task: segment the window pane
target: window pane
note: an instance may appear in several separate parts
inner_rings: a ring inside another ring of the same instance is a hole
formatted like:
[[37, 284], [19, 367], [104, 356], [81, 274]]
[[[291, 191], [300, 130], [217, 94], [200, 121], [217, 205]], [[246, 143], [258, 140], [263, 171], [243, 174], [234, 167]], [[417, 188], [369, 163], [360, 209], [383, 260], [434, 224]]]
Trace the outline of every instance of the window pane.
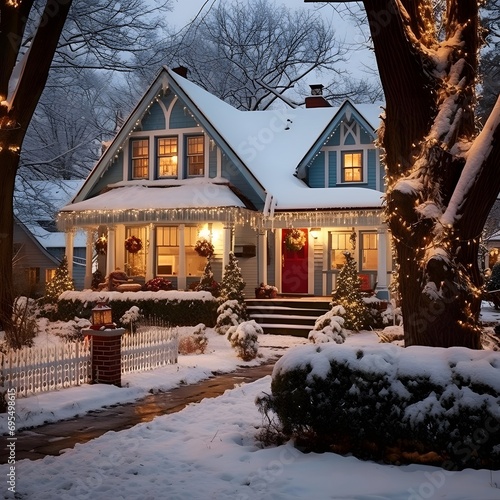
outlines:
[[158, 139], [158, 173], [159, 177], [177, 177], [178, 173], [177, 138], [166, 138]]
[[143, 178], [148, 178], [149, 152], [149, 142], [146, 138], [142, 140], [136, 140], [132, 141], [132, 176], [134, 179]]
[[344, 265], [346, 261], [345, 260], [344, 251], [351, 251], [350, 246], [348, 248], [350, 233], [331, 233], [332, 238], [331, 259], [331, 269], [341, 269]]
[[361, 242], [362, 244], [362, 269], [367, 270], [376, 270], [378, 266], [377, 234], [375, 233], [363, 233]]
[[362, 152], [358, 151], [359, 152], [353, 151], [355, 152], [342, 152], [342, 182], [360, 182], [363, 180], [362, 175], [363, 175], [362, 162]]
[[187, 153], [188, 175], [191, 176], [200, 176], [204, 175], [204, 136], [198, 136], [194, 137], [187, 137]]

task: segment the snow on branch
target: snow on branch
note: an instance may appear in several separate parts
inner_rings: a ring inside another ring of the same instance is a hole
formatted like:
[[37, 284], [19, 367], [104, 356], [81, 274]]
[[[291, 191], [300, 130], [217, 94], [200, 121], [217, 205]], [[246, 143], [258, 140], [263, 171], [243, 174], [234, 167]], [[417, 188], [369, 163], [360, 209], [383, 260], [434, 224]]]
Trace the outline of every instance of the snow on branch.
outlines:
[[459, 211], [465, 202], [468, 194], [480, 172], [493, 147], [493, 135], [500, 125], [500, 97], [499, 97], [483, 129], [474, 141], [466, 156], [466, 162], [456, 187], [446, 210], [441, 218], [441, 223], [445, 226], [452, 226], [459, 218]]

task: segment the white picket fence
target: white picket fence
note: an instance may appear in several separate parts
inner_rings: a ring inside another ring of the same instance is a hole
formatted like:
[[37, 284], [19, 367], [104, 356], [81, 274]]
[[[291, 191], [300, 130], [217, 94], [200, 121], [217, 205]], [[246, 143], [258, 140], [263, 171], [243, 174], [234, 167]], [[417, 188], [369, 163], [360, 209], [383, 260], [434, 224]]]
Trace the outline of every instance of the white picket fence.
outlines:
[[3, 388], [15, 388], [18, 397], [22, 397], [88, 383], [91, 381], [91, 352], [90, 341], [81, 341], [68, 344], [63, 344], [47, 347], [25, 348], [0, 355], [0, 375], [3, 379]]
[[131, 334], [126, 334], [122, 336], [121, 350], [122, 355], [121, 364], [121, 374], [145, 371], [171, 364], [176, 364], [178, 359], [178, 333], [177, 329], [163, 326], [148, 326], [140, 328], [135, 332]]

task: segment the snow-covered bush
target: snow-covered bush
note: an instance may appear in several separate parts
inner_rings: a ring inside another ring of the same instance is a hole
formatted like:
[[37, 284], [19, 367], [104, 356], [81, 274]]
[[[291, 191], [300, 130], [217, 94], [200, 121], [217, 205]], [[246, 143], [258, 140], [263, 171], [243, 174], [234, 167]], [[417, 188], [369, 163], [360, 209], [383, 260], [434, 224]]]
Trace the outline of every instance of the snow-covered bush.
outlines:
[[233, 348], [235, 348], [240, 358], [245, 361], [251, 361], [257, 357], [259, 344], [258, 341], [258, 336], [263, 334], [263, 329], [253, 320], [240, 323], [236, 326], [230, 326], [227, 332], [227, 337]]
[[140, 321], [142, 317], [140, 309], [136, 306], [132, 306], [131, 308], [126, 311], [120, 319], [120, 324], [132, 333], [134, 330], [134, 326]]
[[5, 340], [9, 348], [19, 349], [25, 346], [32, 346], [34, 337], [38, 334], [38, 330], [36, 318], [37, 312], [36, 300], [23, 296], [21, 296], [16, 298], [13, 305], [12, 320], [12, 330], [6, 334]]
[[404, 331], [402, 326], [395, 325], [385, 327], [382, 331], [376, 333], [381, 343], [389, 343], [396, 342], [404, 348]]
[[347, 336], [346, 332], [343, 328], [344, 320], [342, 316], [346, 312], [342, 306], [335, 306], [324, 314], [316, 319], [314, 329], [309, 332], [308, 337], [309, 340], [314, 343], [320, 343], [335, 342], [338, 344], [344, 343]]
[[242, 304], [237, 300], [227, 300], [220, 305], [217, 310], [217, 314], [218, 314], [215, 327], [215, 331], [222, 335], [225, 335], [230, 327], [239, 325], [241, 323], [246, 320], [246, 310], [244, 304]]
[[64, 339], [65, 342], [71, 342], [83, 340], [84, 337], [82, 333], [82, 329], [89, 329], [92, 324], [88, 319], [80, 318], [75, 318], [67, 322], [59, 321], [52, 322], [48, 325], [46, 325], [46, 329], [50, 331], [50, 333]]
[[362, 458], [392, 460], [399, 463], [418, 462], [432, 463], [447, 469], [460, 470], [468, 467], [500, 469], [500, 362], [497, 352], [473, 350], [459, 347], [437, 348], [413, 346], [402, 349], [389, 343], [363, 347], [324, 344], [300, 346], [289, 350], [275, 365], [271, 387], [272, 395], [263, 395], [257, 404], [266, 411], [276, 414], [282, 426], [282, 432], [301, 446], [354, 454]]
[[202, 322], [194, 327], [194, 330], [190, 331], [181, 331], [179, 337], [179, 347], [178, 352], [183, 355], [192, 354], [203, 354], [208, 346], [208, 339], [206, 335], [206, 327]]

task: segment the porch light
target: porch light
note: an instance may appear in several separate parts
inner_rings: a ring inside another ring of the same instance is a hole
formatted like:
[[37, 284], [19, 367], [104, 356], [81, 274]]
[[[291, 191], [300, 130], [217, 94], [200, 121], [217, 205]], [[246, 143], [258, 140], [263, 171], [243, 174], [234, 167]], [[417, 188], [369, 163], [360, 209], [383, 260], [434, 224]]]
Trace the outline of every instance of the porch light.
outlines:
[[113, 329], [115, 328], [112, 318], [112, 309], [106, 303], [102, 302], [98, 302], [92, 310], [92, 326], [90, 327], [92, 330]]
[[321, 233], [321, 228], [311, 228], [309, 232], [313, 239], [317, 239], [318, 238], [320, 233]]

